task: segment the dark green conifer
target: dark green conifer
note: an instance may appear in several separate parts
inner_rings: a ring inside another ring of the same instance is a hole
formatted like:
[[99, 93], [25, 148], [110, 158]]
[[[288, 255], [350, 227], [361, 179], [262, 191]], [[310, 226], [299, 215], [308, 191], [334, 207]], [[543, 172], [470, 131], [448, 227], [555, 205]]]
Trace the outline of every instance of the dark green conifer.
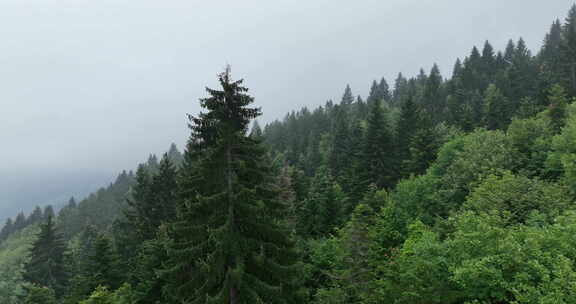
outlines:
[[397, 150], [396, 158], [398, 163], [401, 177], [405, 177], [409, 176], [410, 172], [406, 172], [402, 166], [400, 165], [410, 159], [410, 146], [412, 141], [412, 137], [416, 134], [417, 130], [421, 128], [421, 115], [418, 106], [413, 101], [410, 96], [402, 105], [400, 112], [400, 115], [397, 126], [396, 146]]
[[569, 94], [576, 97], [576, 3], [570, 10], [562, 31], [562, 43], [561, 48], [563, 59], [564, 75], [563, 79], [568, 89]]
[[385, 119], [384, 113], [380, 101], [377, 100], [372, 104], [367, 122], [367, 128], [364, 141], [363, 154], [363, 172], [365, 176], [367, 184], [375, 183], [379, 188], [384, 187], [388, 188], [392, 186], [396, 176], [394, 161], [394, 147], [391, 134], [390, 129]]
[[65, 266], [64, 256], [66, 248], [65, 244], [61, 236], [56, 230], [52, 217], [48, 217], [42, 226], [37, 239], [33, 244], [30, 253], [30, 260], [25, 266], [25, 270], [23, 276], [26, 281], [31, 283], [50, 288], [55, 291], [57, 297], [62, 295], [66, 287], [68, 276]]
[[162, 275], [168, 281], [163, 294], [182, 303], [298, 303], [294, 298], [299, 294], [293, 290], [296, 258], [288, 228], [280, 226], [280, 217], [285, 215], [284, 206], [278, 199], [278, 193], [264, 149], [259, 141], [247, 136], [250, 121], [260, 115], [260, 109], [247, 107], [253, 102], [241, 80], [233, 81], [228, 70], [218, 76], [222, 90], [206, 89], [211, 96], [201, 100], [201, 106], [208, 111], [190, 118], [191, 135], [185, 154], [185, 161], [181, 170], [179, 182], [180, 194], [176, 221], [169, 226], [167, 250], [168, 256]]
[[345, 89], [344, 93], [341, 100], [341, 105], [347, 106], [351, 105], [354, 101], [354, 96], [351, 89], [349, 85], [347, 85]]

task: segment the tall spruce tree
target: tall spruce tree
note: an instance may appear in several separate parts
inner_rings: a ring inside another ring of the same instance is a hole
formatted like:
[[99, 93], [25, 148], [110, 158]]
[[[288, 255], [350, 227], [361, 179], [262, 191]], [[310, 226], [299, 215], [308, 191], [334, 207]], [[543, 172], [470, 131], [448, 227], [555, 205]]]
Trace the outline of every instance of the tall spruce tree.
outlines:
[[409, 160], [410, 156], [410, 147], [412, 140], [412, 138], [421, 127], [420, 118], [421, 115], [418, 106], [413, 102], [412, 98], [408, 98], [402, 105], [397, 125], [396, 148], [397, 149], [396, 156], [400, 168], [399, 169], [401, 177], [407, 177], [412, 172], [408, 172], [401, 164]]
[[442, 82], [442, 78], [439, 69], [436, 63], [431, 70], [430, 74], [427, 79], [424, 91], [423, 99], [423, 107], [434, 122], [438, 122], [441, 120], [444, 107], [444, 101], [443, 101], [441, 88]]
[[31, 283], [50, 288], [55, 291], [58, 297], [62, 295], [66, 287], [68, 278], [68, 274], [66, 270], [64, 256], [66, 248], [64, 240], [57, 231], [52, 217], [48, 217], [42, 226], [37, 238], [32, 247], [30, 253], [30, 260], [25, 266], [25, 270], [23, 276], [26, 281]]
[[570, 10], [561, 34], [563, 38], [561, 48], [563, 59], [565, 85], [568, 89], [569, 94], [576, 97], [576, 3]]
[[278, 193], [264, 149], [259, 141], [247, 136], [249, 122], [261, 114], [260, 108], [249, 108], [254, 99], [247, 94], [248, 89], [242, 86], [242, 80], [232, 81], [229, 68], [218, 77], [222, 90], [206, 89], [211, 96], [201, 100], [200, 105], [208, 111], [197, 116], [189, 115], [191, 132], [179, 181], [179, 200], [176, 221], [168, 226], [167, 260], [161, 273], [167, 282], [164, 292], [165, 296], [181, 303], [293, 303], [297, 294], [294, 290], [296, 256], [288, 229], [280, 225], [280, 218], [285, 215], [284, 205], [278, 200]]
[[392, 186], [396, 177], [396, 173], [394, 161], [394, 147], [391, 134], [390, 129], [386, 121], [380, 100], [376, 100], [371, 107], [367, 123], [367, 129], [364, 142], [363, 161], [364, 163], [363, 168], [367, 183], [373, 183], [380, 187], [384, 187], [388, 188]]

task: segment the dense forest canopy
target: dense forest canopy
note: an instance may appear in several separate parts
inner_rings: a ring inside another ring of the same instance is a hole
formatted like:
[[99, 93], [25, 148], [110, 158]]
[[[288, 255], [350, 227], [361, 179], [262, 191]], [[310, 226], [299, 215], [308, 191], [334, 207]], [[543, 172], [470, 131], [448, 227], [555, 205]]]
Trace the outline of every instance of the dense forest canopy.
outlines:
[[189, 116], [190, 137], [182, 154], [173, 144], [161, 158], [153, 155], [134, 172], [122, 172], [113, 183], [78, 202], [73, 198], [57, 212], [50, 206], [7, 220], [0, 233], [0, 303], [363, 303], [559, 303], [576, 303], [576, 48], [576, 4], [563, 21], [554, 21], [539, 53], [532, 54], [523, 40], [510, 41], [504, 50], [495, 50], [488, 41], [455, 62], [451, 78], [443, 77], [437, 65], [410, 78], [401, 74], [390, 84], [383, 78], [372, 82], [369, 97], [356, 96], [350, 86], [345, 87], [341, 100], [310, 110], [305, 107], [261, 128], [256, 120], [263, 110], [252, 106], [253, 100], [242, 80], [233, 80], [229, 67], [218, 77], [219, 87], [207, 89], [209, 97], [199, 100], [204, 112]]

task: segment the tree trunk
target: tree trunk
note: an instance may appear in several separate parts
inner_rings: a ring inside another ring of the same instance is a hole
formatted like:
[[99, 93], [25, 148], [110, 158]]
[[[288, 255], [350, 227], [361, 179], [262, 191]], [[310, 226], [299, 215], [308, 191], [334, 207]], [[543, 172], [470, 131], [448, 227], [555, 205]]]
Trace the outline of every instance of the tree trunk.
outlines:
[[[231, 229], [234, 229], [234, 212], [233, 203], [232, 188], [233, 181], [232, 159], [231, 144], [228, 145], [226, 152], [226, 177], [228, 196], [227, 194], [228, 201], [229, 213], [231, 224]], [[230, 300], [230, 304], [236, 304], [238, 301], [237, 297], [238, 291], [236, 287], [232, 286], [229, 291]], [[232, 258], [230, 261], [230, 265], [228, 265], [228, 271], [230, 272], [235, 265], [235, 260]], [[234, 284], [234, 282], [231, 283]]]

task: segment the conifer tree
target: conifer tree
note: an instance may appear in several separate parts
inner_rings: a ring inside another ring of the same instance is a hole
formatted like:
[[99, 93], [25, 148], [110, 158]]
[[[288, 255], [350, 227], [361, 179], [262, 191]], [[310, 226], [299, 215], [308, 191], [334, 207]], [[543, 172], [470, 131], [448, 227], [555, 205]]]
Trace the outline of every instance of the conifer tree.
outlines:
[[370, 105], [373, 101], [379, 98], [379, 89], [378, 82], [375, 80], [374, 79], [371, 85], [369, 94], [367, 99], [367, 103]]
[[546, 34], [542, 48], [538, 55], [544, 80], [546, 84], [559, 83], [562, 81], [561, 77], [564, 73], [563, 72], [564, 67], [562, 63], [562, 45], [563, 41], [562, 36], [562, 23], [557, 19], [552, 25], [548, 34]]
[[443, 111], [444, 106], [441, 89], [442, 79], [438, 66], [435, 63], [427, 79], [424, 91], [423, 109], [425, 109], [428, 115], [432, 118], [434, 122], [439, 122], [441, 119], [441, 115]]
[[329, 159], [329, 163], [332, 175], [337, 177], [341, 176], [349, 164], [350, 148], [350, 132], [347, 108], [342, 103], [334, 108], [335, 116], [333, 123], [332, 139]]
[[8, 218], [0, 231], [0, 242], [8, 238], [14, 231], [14, 226], [13, 222], [11, 218]]
[[88, 257], [93, 268], [88, 272], [89, 281], [94, 288], [98, 286], [106, 286], [112, 289], [118, 288], [122, 283], [123, 275], [120, 271], [120, 266], [119, 268], [120, 261], [110, 238], [105, 235], [101, 234], [94, 240], [94, 251]]
[[206, 89], [211, 96], [201, 100], [201, 106], [208, 111], [190, 118], [191, 135], [185, 154], [185, 160], [180, 173], [177, 220], [169, 226], [167, 249], [168, 257], [162, 273], [167, 282], [164, 295], [181, 303], [294, 303], [297, 293], [290, 287], [294, 286], [296, 257], [288, 229], [280, 225], [280, 219], [285, 213], [283, 204], [277, 200], [278, 194], [264, 150], [259, 141], [246, 135], [250, 121], [260, 115], [260, 109], [247, 107], [253, 102], [241, 80], [232, 81], [228, 67], [225, 72], [218, 76], [222, 90]]
[[351, 105], [354, 101], [354, 96], [351, 89], [349, 85], [347, 85], [345, 89], [344, 93], [341, 100], [341, 105], [347, 106]]
[[419, 120], [419, 128], [411, 135], [409, 145], [409, 157], [402, 162], [402, 172], [403, 176], [409, 176], [412, 174], [418, 175], [423, 174], [436, 158], [436, 154], [439, 148], [438, 138], [431, 120], [421, 116]]
[[55, 217], [55, 213], [52, 205], [48, 205], [44, 208], [43, 215], [44, 219], [53, 218]]
[[36, 206], [32, 213], [29, 216], [27, 220], [28, 225], [34, 224], [39, 222], [43, 220], [43, 214], [42, 209], [38, 206]]
[[411, 140], [421, 126], [420, 116], [420, 112], [417, 106], [410, 97], [402, 104], [397, 127], [397, 137], [396, 143], [397, 153], [396, 155], [397, 161], [400, 167], [400, 174], [402, 177], [406, 177], [410, 174], [402, 168], [401, 164], [409, 160], [410, 156], [410, 150]]
[[25, 266], [25, 271], [23, 276], [26, 281], [31, 283], [50, 288], [55, 291], [57, 297], [62, 295], [66, 286], [68, 278], [68, 274], [65, 267], [64, 255], [66, 249], [65, 244], [61, 236], [56, 230], [52, 217], [48, 217], [45, 223], [41, 226], [41, 230], [38, 235], [38, 239], [34, 243], [30, 252], [30, 260]]
[[487, 129], [492, 130], [501, 129], [505, 127], [509, 124], [510, 114], [509, 105], [506, 98], [495, 84], [491, 84], [487, 89], [485, 93], [485, 98], [484, 102], [485, 106], [485, 122]]
[[367, 183], [374, 183], [379, 187], [391, 187], [396, 177], [395, 166], [393, 162], [394, 158], [394, 148], [391, 134], [382, 109], [380, 101], [376, 100], [371, 107], [367, 123], [367, 129], [364, 141], [363, 161], [364, 163], [363, 168]]
[[568, 88], [568, 91], [572, 96], [576, 96], [576, 4], [574, 4], [570, 10], [563, 29], [562, 34], [562, 42], [561, 49], [563, 57], [564, 75], [565, 82]]
[[18, 231], [26, 227], [26, 217], [23, 212], [19, 212], [14, 221], [14, 232]]
[[343, 210], [346, 206], [345, 197], [339, 185], [335, 183], [332, 177], [326, 168], [320, 168], [312, 182], [310, 192], [302, 207], [299, 211], [299, 219], [298, 228], [301, 235], [308, 237], [324, 237], [334, 232], [341, 222]]
[[408, 88], [408, 82], [406, 78], [401, 74], [403, 73], [399, 73], [395, 81], [394, 89], [393, 94], [393, 104], [395, 105], [399, 105], [402, 100], [406, 97]]

